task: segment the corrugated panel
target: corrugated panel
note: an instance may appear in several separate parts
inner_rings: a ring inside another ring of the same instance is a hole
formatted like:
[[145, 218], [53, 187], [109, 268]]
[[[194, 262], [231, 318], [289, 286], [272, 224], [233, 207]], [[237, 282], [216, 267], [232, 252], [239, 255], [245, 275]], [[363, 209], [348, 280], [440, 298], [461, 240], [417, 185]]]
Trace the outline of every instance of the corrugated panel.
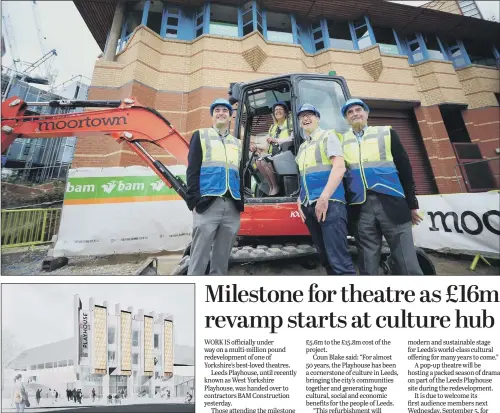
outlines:
[[104, 1], [100, 0], [74, 0], [75, 5], [85, 22], [97, 43], [103, 52], [106, 43], [107, 33], [111, 28], [117, 1], [115, 0], [108, 0]]
[[374, 126], [392, 126], [399, 136], [403, 145], [407, 152], [412, 166], [414, 178], [418, 195], [434, 194], [438, 193], [434, 180], [433, 172], [415, 119], [412, 111], [372, 109], [369, 118], [369, 125]]

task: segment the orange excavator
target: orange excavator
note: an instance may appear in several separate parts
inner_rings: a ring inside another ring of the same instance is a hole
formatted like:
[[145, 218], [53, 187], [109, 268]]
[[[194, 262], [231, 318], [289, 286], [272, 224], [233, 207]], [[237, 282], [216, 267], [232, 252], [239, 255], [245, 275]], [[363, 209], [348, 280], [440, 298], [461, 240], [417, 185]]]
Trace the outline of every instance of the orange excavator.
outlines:
[[[312, 74], [290, 74], [247, 83], [234, 83], [229, 86], [229, 101], [238, 106], [234, 123], [234, 135], [242, 141], [243, 157], [240, 167], [240, 174], [246, 209], [241, 218], [241, 226], [237, 242], [231, 253], [231, 262], [251, 262], [284, 259], [298, 260], [305, 268], [312, 268], [316, 265], [315, 254], [307, 227], [302, 221], [296, 208], [299, 185], [299, 177], [294, 157], [301, 142], [301, 132], [294, 120], [297, 107], [306, 102], [313, 104], [321, 113], [321, 126], [325, 129], [333, 128], [340, 132], [347, 131], [347, 125], [339, 113], [344, 101], [350, 97], [345, 80], [339, 76]], [[107, 135], [119, 143], [128, 145], [160, 178], [168, 187], [173, 188], [185, 201], [187, 188], [184, 181], [170, 171], [168, 167], [148, 153], [142, 144], [147, 143], [160, 147], [176, 158], [178, 164], [187, 165], [189, 142], [157, 110], [142, 106], [132, 97], [121, 100], [58, 100], [47, 102], [26, 102], [16, 97], [12, 97], [2, 103], [1, 135], [2, 155], [16, 138], [49, 138], [71, 136], [85, 137]], [[272, 107], [277, 101], [286, 102], [290, 110], [290, 116], [294, 140], [285, 144], [276, 155], [266, 157], [266, 161], [273, 165], [281, 191], [275, 196], [269, 196], [269, 185], [253, 165], [255, 153], [250, 153], [250, 143], [266, 133], [272, 123]], [[55, 108], [99, 108], [97, 110], [55, 115], [24, 115], [29, 106], [47, 106]], [[380, 265], [382, 274], [397, 273], [388, 248], [383, 248]], [[434, 265], [422, 249], [416, 250], [424, 275], [436, 274]], [[175, 270], [175, 274], [186, 274], [191, 246], [187, 245], [181, 261]], [[349, 237], [352, 248], [355, 254], [353, 238]]]

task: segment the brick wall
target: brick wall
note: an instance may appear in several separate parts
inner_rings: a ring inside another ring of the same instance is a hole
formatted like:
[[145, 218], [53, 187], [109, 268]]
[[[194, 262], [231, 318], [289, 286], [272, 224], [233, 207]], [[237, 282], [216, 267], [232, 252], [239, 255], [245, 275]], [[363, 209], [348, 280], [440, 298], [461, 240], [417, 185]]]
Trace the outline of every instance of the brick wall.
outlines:
[[[484, 107], [486, 108], [468, 110], [464, 111], [463, 116], [471, 141], [472, 142], [478, 144], [481, 151], [481, 155], [485, 158], [491, 159], [500, 157], [496, 150], [500, 148], [500, 107]], [[500, 162], [497, 158], [488, 162], [491, 171], [496, 181], [498, 189], [500, 187]]]
[[[498, 106], [494, 93], [500, 93], [499, 70], [482, 66], [471, 66], [456, 71], [450, 61], [428, 61], [413, 65], [409, 64], [406, 56], [382, 54], [378, 45], [359, 51], [328, 49], [312, 55], [305, 53], [299, 45], [267, 43], [258, 31], [239, 39], [206, 35], [189, 42], [162, 38], [148, 28], [140, 25], [134, 32], [125, 48], [113, 62], [97, 60], [88, 99], [121, 99], [132, 95], [140, 102], [157, 110], [170, 121], [180, 133], [189, 138], [196, 129], [211, 124], [208, 108], [216, 97], [226, 97], [230, 82], [243, 82], [296, 72], [325, 73], [334, 70], [346, 79], [351, 95], [366, 98], [420, 101], [422, 106], [415, 111], [439, 191], [443, 193], [456, 192], [460, 189], [453, 169], [457, 162], [437, 105], [444, 103], [466, 104], [471, 108], [481, 108], [485, 106], [497, 106], [485, 115], [478, 113], [468, 120], [474, 139], [480, 139], [484, 131], [490, 137], [479, 143], [487, 156], [498, 147], [493, 135], [495, 126], [487, 126], [488, 121], [474, 119], [484, 116], [498, 116]], [[124, 145], [119, 145], [108, 136], [78, 139], [73, 166], [77, 167], [92, 166], [126, 166], [140, 163], [138, 157]], [[168, 153], [146, 146], [153, 155], [167, 164], [177, 163]]]
[[[423, 140], [433, 171], [436, 184], [440, 193], [452, 193], [461, 192], [460, 185], [455, 175], [455, 168], [457, 160], [444, 123], [439, 107], [435, 106], [425, 107], [421, 106], [415, 109], [415, 114]], [[457, 170], [462, 187], [465, 188], [462, 177]]]

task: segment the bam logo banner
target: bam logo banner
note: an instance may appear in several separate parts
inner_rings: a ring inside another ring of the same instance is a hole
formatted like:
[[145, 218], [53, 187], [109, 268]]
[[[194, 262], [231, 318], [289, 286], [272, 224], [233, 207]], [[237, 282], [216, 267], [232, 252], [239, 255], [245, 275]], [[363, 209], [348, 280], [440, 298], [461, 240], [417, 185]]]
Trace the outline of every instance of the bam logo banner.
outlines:
[[495, 192], [482, 193], [453, 194], [418, 196], [420, 211], [425, 213], [424, 221], [414, 228], [413, 232], [415, 243], [418, 246], [435, 250], [450, 251], [467, 251], [473, 253], [487, 253], [495, 255], [500, 255], [499, 237], [500, 233], [500, 192]]
[[[96, 168], [79, 168], [70, 170], [66, 188], [57, 241], [54, 250], [54, 256], [65, 256], [70, 257], [96, 255], [100, 256], [122, 254], [134, 254], [138, 252], [183, 251], [191, 240], [192, 224], [192, 215], [187, 206], [174, 189], [170, 188], [149, 168], [141, 166]], [[185, 179], [186, 167], [182, 165], [173, 165], [169, 167], [174, 175]]]

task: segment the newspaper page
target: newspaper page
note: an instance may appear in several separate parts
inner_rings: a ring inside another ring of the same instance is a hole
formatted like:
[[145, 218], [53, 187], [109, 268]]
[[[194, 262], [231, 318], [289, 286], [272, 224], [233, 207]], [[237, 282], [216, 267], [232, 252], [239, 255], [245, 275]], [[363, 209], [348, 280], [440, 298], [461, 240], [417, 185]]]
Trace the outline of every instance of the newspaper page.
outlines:
[[207, 281], [197, 283], [196, 412], [209, 413], [492, 413], [500, 411], [500, 356], [498, 278], [486, 277], [370, 277], [340, 278], [270, 277], [234, 278], [223, 281], [212, 277]]

